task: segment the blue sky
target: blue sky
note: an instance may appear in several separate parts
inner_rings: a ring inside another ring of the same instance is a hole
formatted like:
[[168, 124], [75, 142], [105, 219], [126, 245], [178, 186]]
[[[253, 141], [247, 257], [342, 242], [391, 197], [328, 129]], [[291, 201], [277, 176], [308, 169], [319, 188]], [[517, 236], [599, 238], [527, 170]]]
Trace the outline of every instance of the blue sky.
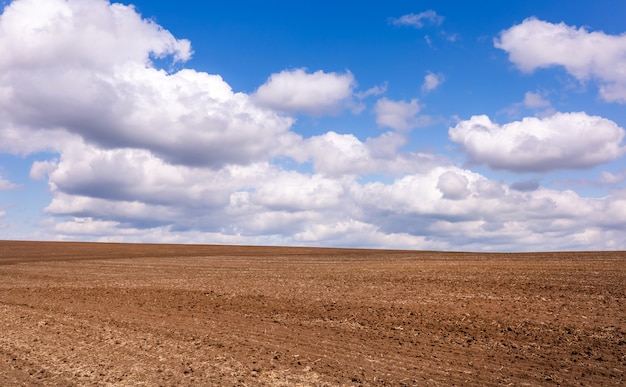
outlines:
[[19, 0], [1, 2], [0, 33], [0, 239], [21, 239], [305, 245], [493, 251], [625, 249], [626, 241], [626, 109], [626, 3], [618, 1], [527, 1], [523, 2], [389, 1], [364, 6], [358, 2], [244, 2], [143, 1], [116, 4], [102, 0]]

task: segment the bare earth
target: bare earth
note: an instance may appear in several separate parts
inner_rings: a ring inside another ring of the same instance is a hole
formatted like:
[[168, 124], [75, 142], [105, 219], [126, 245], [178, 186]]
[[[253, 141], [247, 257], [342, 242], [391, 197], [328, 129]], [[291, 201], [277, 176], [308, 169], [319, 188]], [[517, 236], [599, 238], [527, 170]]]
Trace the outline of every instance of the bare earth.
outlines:
[[16, 242], [0, 242], [0, 385], [78, 385], [323, 386], [576, 385], [624, 385], [626, 381], [626, 252], [494, 254], [292, 248]]

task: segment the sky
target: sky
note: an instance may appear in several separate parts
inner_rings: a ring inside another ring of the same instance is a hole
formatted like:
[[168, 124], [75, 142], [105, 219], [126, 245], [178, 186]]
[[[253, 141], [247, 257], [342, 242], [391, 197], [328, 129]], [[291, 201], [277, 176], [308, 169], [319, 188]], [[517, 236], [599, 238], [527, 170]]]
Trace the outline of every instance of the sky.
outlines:
[[495, 251], [626, 250], [626, 2], [616, 0], [494, 1], [389, 1], [367, 3], [352, 1], [265, 1], [214, 2], [141, 0], [118, 3], [101, 0], [0, 0], [0, 239], [325, 246], [432, 250]]

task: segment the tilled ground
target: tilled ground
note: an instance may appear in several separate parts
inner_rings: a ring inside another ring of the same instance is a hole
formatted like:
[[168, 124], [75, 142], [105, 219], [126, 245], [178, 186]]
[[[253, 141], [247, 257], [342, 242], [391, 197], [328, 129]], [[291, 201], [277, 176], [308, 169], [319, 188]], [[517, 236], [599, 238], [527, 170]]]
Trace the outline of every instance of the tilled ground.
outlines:
[[624, 385], [626, 381], [626, 252], [493, 254], [293, 248], [13, 242], [0, 242], [0, 385], [135, 385], [280, 386], [541, 385]]

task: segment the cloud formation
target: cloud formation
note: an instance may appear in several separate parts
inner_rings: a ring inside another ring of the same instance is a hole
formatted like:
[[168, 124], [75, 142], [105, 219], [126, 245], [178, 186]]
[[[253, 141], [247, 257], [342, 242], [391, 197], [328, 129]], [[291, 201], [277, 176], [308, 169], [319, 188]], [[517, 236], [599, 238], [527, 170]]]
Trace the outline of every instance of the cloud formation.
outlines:
[[600, 179], [600, 183], [603, 184], [616, 184], [621, 183], [626, 181], [626, 169], [624, 169], [613, 173], [605, 171], [601, 173]]
[[394, 101], [386, 98], [382, 98], [377, 101], [374, 109], [376, 116], [376, 122], [379, 127], [386, 127], [402, 131], [406, 131], [417, 127], [424, 123], [424, 118], [417, 115], [421, 109], [417, 99], [413, 99], [409, 102], [401, 101]]
[[288, 131], [293, 119], [279, 116], [275, 111], [257, 107], [248, 95], [233, 92], [220, 76], [184, 69], [171, 74], [153, 67], [150, 58], [169, 56], [175, 62], [189, 59], [191, 52], [189, 41], [175, 39], [170, 33], [154, 23], [141, 18], [132, 7], [100, 0], [78, 1], [49, 1], [44, 7], [40, 2], [27, 0], [10, 3], [0, 19], [0, 51], [12, 53], [1, 57], [0, 65], [3, 75], [0, 79], [0, 136], [7, 151], [26, 153], [45, 150], [59, 150], [78, 139], [107, 148], [127, 147], [147, 150], [172, 163], [218, 167], [227, 163], [247, 163], [264, 159], [296, 140], [296, 136]]
[[486, 115], [474, 116], [468, 120], [462, 121], [449, 130], [450, 139], [462, 146], [472, 164], [486, 165], [493, 169], [502, 169], [517, 172], [543, 172], [552, 170], [589, 168], [623, 156], [626, 151], [626, 147], [623, 143], [625, 131], [609, 119], [580, 113], [557, 113], [546, 118], [527, 117], [522, 120], [500, 125], [493, 122]]
[[348, 175], [357, 176], [372, 174], [382, 174], [394, 176], [409, 173], [421, 172], [446, 162], [445, 158], [427, 153], [413, 152], [402, 152], [398, 149], [406, 144], [406, 137], [402, 134], [395, 132], [387, 132], [377, 137], [362, 141], [352, 134], [340, 134], [331, 131], [321, 135], [310, 137], [285, 153], [300, 163], [312, 162], [315, 172], [337, 177]]
[[439, 15], [433, 10], [428, 10], [417, 14], [411, 13], [403, 15], [398, 18], [394, 18], [390, 19], [391, 23], [398, 26], [411, 26], [420, 29], [428, 25], [440, 26], [443, 21], [444, 17]]
[[128, 62], [150, 64], [152, 58], [161, 58], [172, 55], [174, 61], [185, 61], [190, 59], [192, 53], [189, 40], [177, 39], [169, 32], [152, 21], [142, 18], [133, 7], [101, 0], [82, 1], [78, 0], [49, 0], [42, 2], [35, 0], [22, 0], [12, 2], [4, 9], [0, 26], [0, 51], [12, 54], [0, 56], [0, 69], [12, 69], [20, 67], [25, 71], [31, 71], [42, 68], [66, 67], [71, 63], [74, 68], [86, 68], [109, 71], [113, 68]]
[[422, 91], [426, 93], [430, 92], [434, 90], [440, 86], [443, 82], [445, 78], [441, 75], [438, 75], [431, 72], [428, 72], [424, 79], [424, 82], [422, 86]]
[[539, 68], [554, 66], [562, 66], [574, 77], [582, 82], [597, 80], [600, 84], [600, 94], [603, 99], [609, 102], [626, 103], [626, 44], [626, 34], [618, 35], [610, 35], [597, 31], [589, 32], [583, 27], [578, 28], [561, 23], [554, 24], [533, 17], [525, 20], [521, 23], [501, 32], [499, 37], [494, 42], [495, 46], [509, 53], [509, 58], [521, 71], [529, 73]]
[[258, 88], [254, 95], [254, 99], [261, 105], [288, 114], [304, 113], [316, 116], [327, 114], [335, 114], [351, 105], [353, 90], [356, 85], [353, 75], [349, 72], [343, 74], [329, 73], [319, 70], [313, 73], [309, 73], [304, 69], [296, 69], [294, 70], [286, 70], [276, 74], [272, 74], [266, 82]]
[[525, 93], [523, 102], [522, 103], [525, 107], [533, 109], [543, 108], [547, 108], [551, 106], [550, 101], [546, 100], [542, 94], [535, 92], [529, 92], [531, 91]]
[[11, 182], [8, 180], [1, 177], [0, 178], [0, 191], [4, 191], [13, 190], [19, 188], [20, 186]]

